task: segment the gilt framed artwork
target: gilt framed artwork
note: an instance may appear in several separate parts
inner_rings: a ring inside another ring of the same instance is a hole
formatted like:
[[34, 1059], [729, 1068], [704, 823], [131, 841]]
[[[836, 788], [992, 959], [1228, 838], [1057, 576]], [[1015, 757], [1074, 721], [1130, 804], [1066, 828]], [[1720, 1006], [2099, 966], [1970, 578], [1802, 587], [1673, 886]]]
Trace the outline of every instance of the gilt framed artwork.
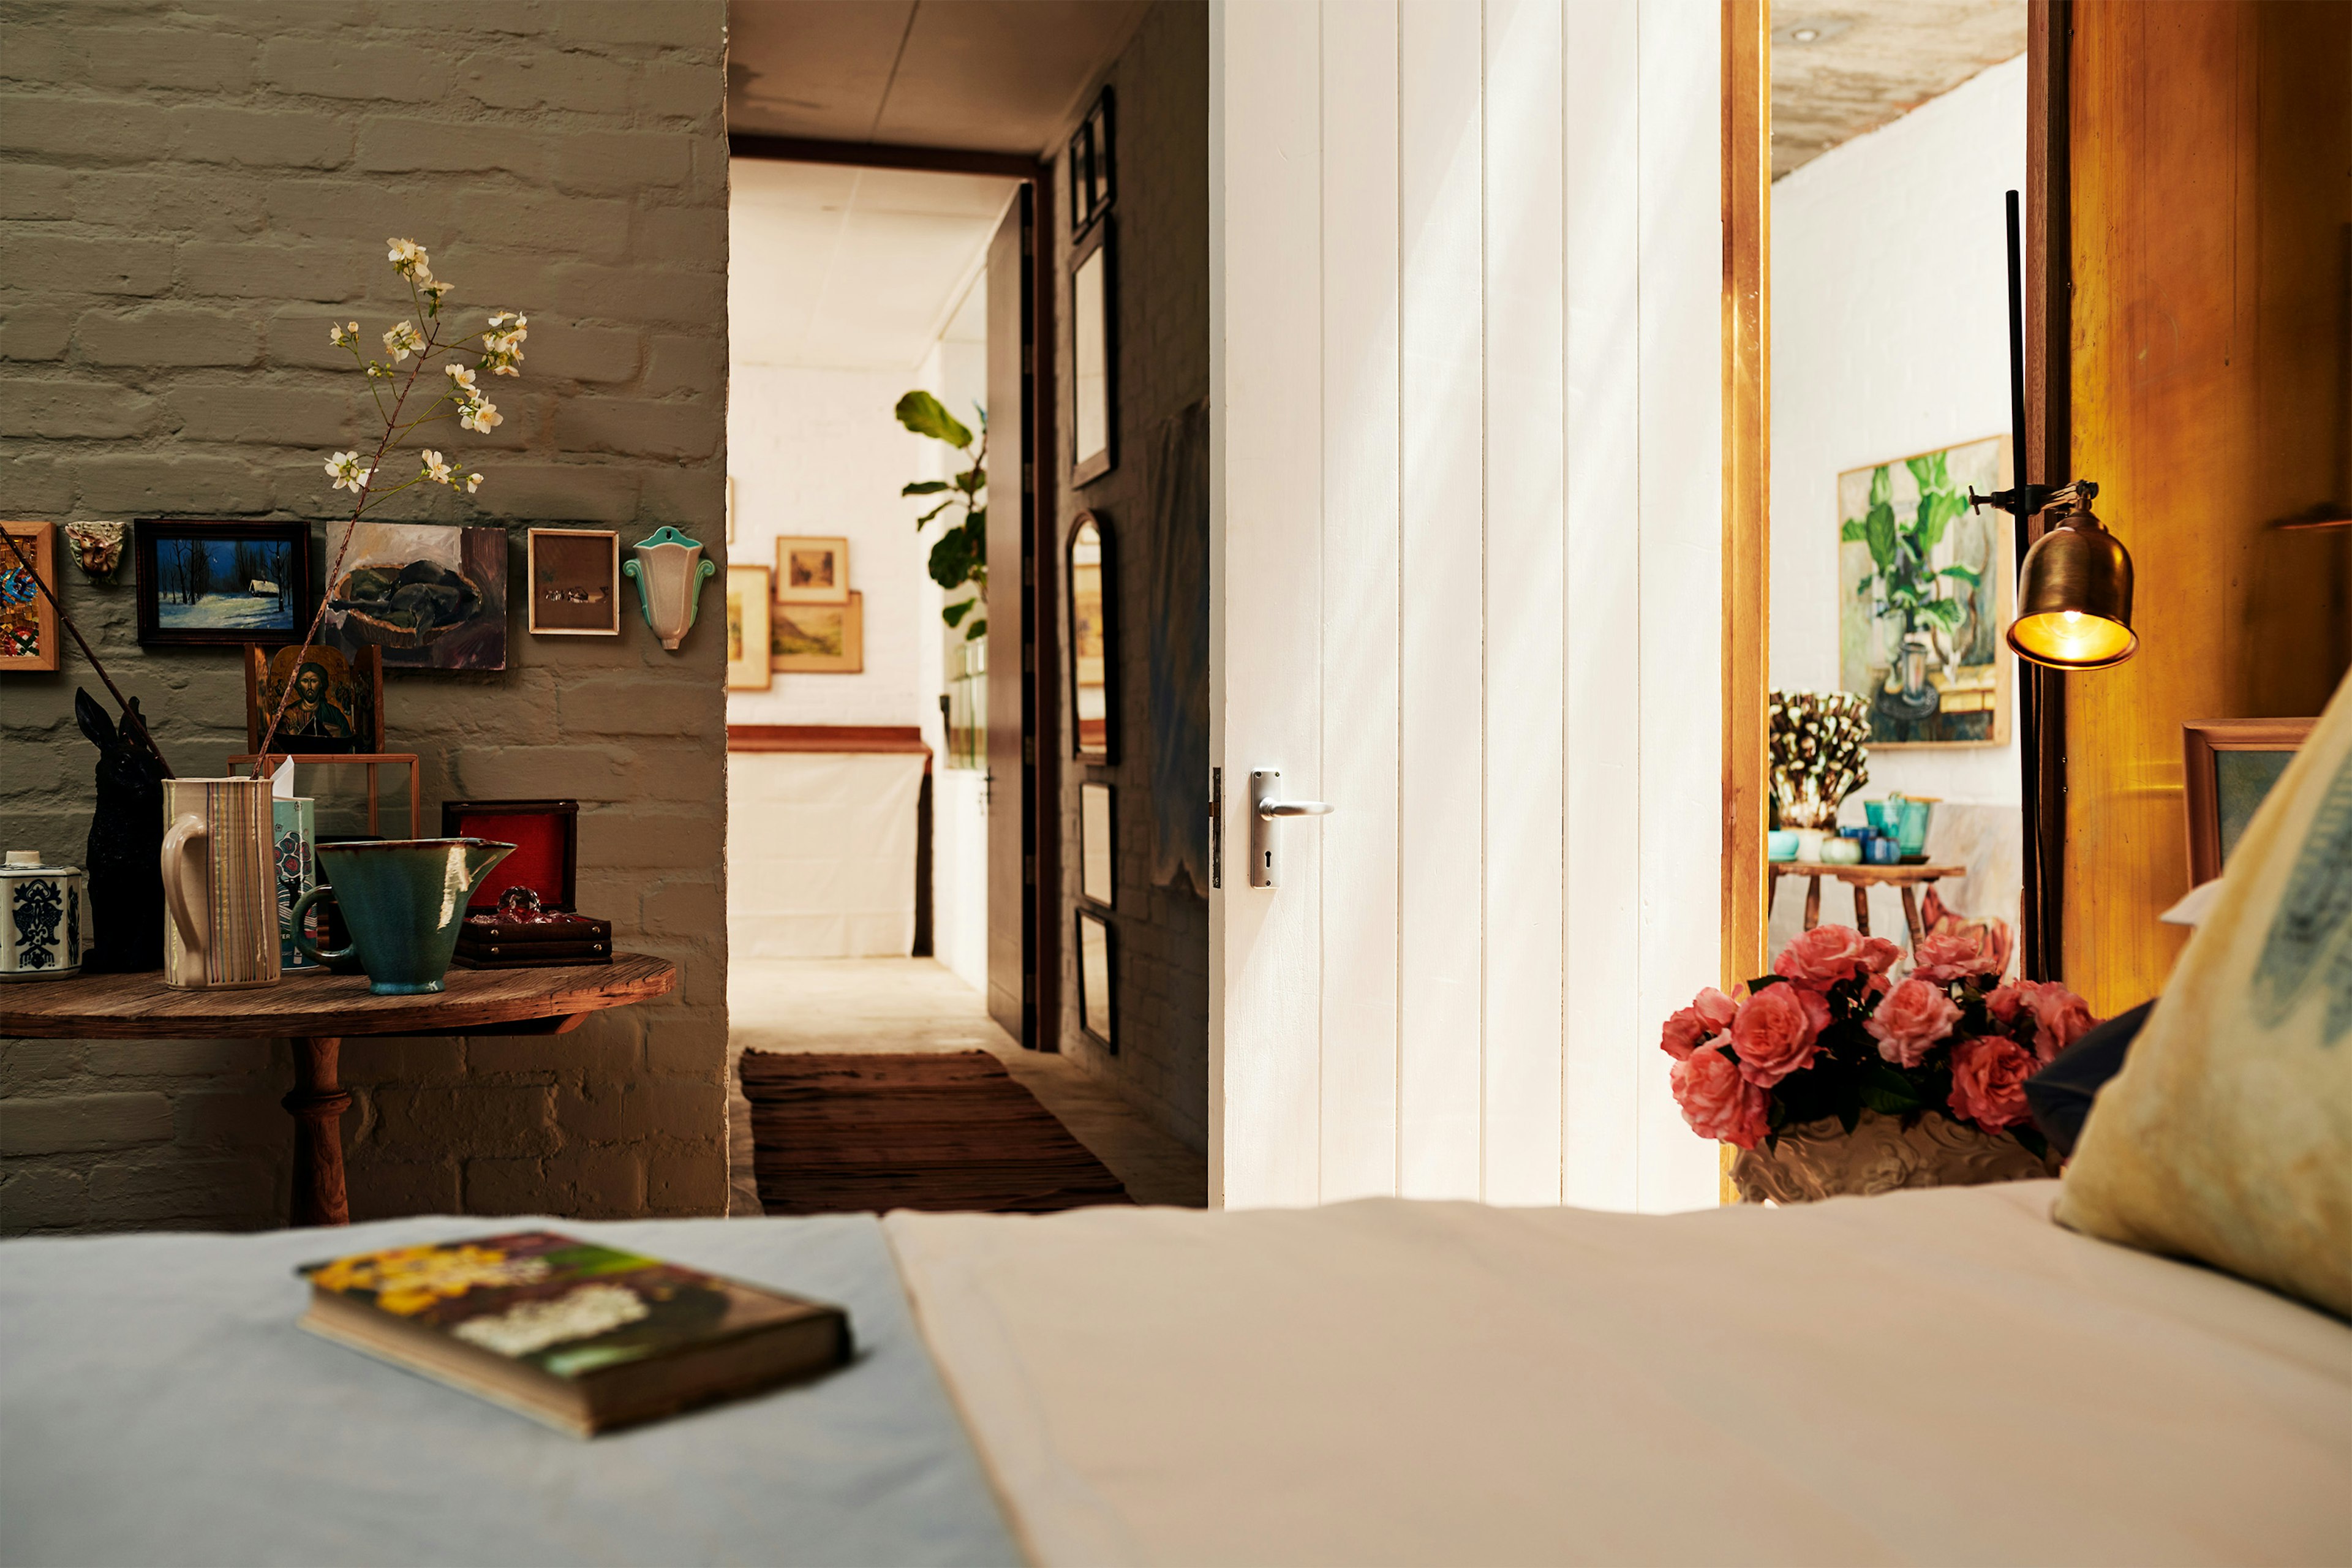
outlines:
[[778, 539], [773, 600], [779, 605], [843, 605], [849, 596], [849, 566], [848, 542], [845, 537], [785, 536]]
[[381, 650], [369, 646], [352, 657], [330, 645], [316, 642], [305, 651], [299, 644], [270, 650], [250, 645], [246, 651], [247, 752], [257, 752], [274, 714], [279, 720], [272, 750], [285, 753], [322, 754], [382, 753], [385, 749]]
[[2316, 725], [2316, 718], [2203, 720], [2183, 724], [2188, 842], [2191, 886], [2198, 886], [2219, 877], [2246, 826]]
[[770, 641], [772, 670], [777, 673], [854, 674], [863, 672], [863, 595], [852, 591], [841, 604], [775, 603], [772, 607]]
[[329, 586], [325, 623], [328, 638], [349, 654], [371, 645], [380, 648], [387, 669], [501, 670], [507, 668], [508, 539], [503, 527], [360, 522], [354, 526], [339, 580]]
[[727, 646], [726, 689], [765, 689], [772, 685], [772, 577], [765, 565], [730, 565], [727, 569], [725, 607]]
[[133, 547], [138, 640], [144, 646], [215, 646], [299, 641], [309, 630], [314, 608], [311, 588], [311, 539], [310, 524], [141, 521], [134, 526]]
[[618, 636], [620, 631], [619, 535], [616, 531], [531, 528], [527, 534], [528, 629], [534, 636]]
[[55, 526], [45, 521], [0, 523], [15, 548], [0, 543], [0, 671], [31, 672], [58, 669], [61, 634], [55, 605], [42, 591], [43, 584], [54, 591], [57, 578]]
[[1985, 493], [2010, 483], [2011, 439], [2003, 435], [1847, 470], [1837, 479], [1839, 686], [1869, 702], [1869, 746], [2001, 746], [2009, 743], [2014, 658], [2004, 639], [2013, 572], [2010, 516], [1991, 509], [1969, 510], [1969, 488]]

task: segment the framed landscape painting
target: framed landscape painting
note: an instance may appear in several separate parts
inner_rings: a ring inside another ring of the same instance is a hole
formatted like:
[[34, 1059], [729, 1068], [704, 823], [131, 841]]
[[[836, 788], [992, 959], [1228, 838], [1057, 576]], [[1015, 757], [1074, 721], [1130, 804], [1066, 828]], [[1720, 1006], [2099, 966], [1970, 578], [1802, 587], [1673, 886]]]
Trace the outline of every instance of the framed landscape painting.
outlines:
[[503, 670], [507, 663], [508, 539], [503, 527], [362, 522], [354, 526], [341, 576], [328, 588], [327, 637], [348, 655], [370, 646], [379, 647], [387, 669]]
[[771, 574], [767, 566], [730, 564], [727, 570], [725, 605], [727, 647], [726, 689], [765, 689], [771, 686], [772, 652]]
[[778, 604], [845, 604], [849, 596], [848, 540], [845, 537], [786, 536], [778, 539], [774, 598]]
[[44, 584], [53, 591], [57, 581], [55, 525], [46, 522], [10, 522], [0, 525], [16, 547], [0, 544], [0, 671], [53, 671], [59, 668], [59, 628], [56, 609], [41, 590]]
[[863, 664], [862, 595], [853, 592], [839, 605], [776, 602], [772, 608], [771, 633], [772, 670], [778, 673], [862, 673]]
[[133, 555], [139, 642], [146, 646], [209, 646], [299, 641], [310, 627], [312, 613], [310, 524], [142, 521], [134, 525]]
[[2010, 482], [2011, 438], [1994, 437], [1845, 471], [1837, 479], [1839, 688], [1862, 695], [1870, 705], [1869, 746], [1947, 745], [1995, 746], [2009, 743], [2013, 657], [2003, 639], [2011, 596], [2012, 519], [1992, 509], [1969, 510], [1969, 490], [1990, 491]]

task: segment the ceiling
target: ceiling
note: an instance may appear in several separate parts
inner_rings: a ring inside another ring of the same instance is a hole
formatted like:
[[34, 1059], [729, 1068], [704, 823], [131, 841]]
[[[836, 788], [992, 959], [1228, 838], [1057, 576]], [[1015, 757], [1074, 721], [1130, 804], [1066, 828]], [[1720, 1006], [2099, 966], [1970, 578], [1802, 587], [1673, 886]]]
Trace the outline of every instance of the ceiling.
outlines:
[[729, 8], [729, 125], [734, 131], [839, 141], [871, 142], [1034, 154], [1044, 152], [1080, 110], [1080, 99], [1124, 45], [1148, 8], [1147, 0], [731, 0]]
[[1011, 179], [738, 159], [730, 168], [730, 338], [733, 363], [845, 368], [914, 368], [950, 326], [984, 263], [985, 249], [1016, 186]]
[[1879, 128], [1989, 68], [2021, 54], [2026, 47], [2026, 0], [1789, 0], [1774, 6], [1771, 53], [1772, 173], [1776, 180], [1846, 141]]

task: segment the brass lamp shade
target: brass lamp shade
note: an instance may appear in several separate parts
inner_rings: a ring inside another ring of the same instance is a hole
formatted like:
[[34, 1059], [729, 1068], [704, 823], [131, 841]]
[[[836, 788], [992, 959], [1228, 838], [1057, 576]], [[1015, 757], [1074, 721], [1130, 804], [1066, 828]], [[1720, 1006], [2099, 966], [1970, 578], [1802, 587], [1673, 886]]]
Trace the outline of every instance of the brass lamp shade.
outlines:
[[2010, 646], [2021, 658], [2061, 669], [2092, 669], [2121, 663], [2137, 650], [2137, 637], [2130, 626], [2133, 588], [2133, 565], [2126, 549], [2088, 510], [2067, 517], [2029, 548], [2020, 575], [2017, 615], [2006, 636]]

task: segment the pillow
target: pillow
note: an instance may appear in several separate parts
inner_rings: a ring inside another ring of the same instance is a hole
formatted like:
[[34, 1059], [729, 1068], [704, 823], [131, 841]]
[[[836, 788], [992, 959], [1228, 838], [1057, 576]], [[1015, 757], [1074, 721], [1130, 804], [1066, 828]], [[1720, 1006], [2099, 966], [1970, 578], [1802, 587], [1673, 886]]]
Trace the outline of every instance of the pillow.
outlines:
[[2097, 1095], [2061, 1192], [2056, 1217], [2069, 1227], [2144, 1249], [2191, 1257], [2352, 1317], [2352, 681], [2347, 681], [2244, 832], [2213, 909], [2193, 936], [2120, 1071]]

